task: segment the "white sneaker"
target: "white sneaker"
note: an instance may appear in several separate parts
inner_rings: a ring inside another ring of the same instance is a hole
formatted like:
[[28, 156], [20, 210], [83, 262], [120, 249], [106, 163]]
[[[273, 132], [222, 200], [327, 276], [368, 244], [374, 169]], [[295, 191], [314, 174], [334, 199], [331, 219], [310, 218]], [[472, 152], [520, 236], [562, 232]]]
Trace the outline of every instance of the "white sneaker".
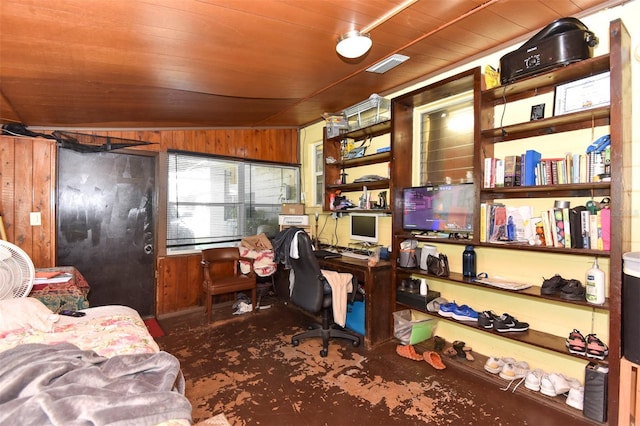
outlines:
[[506, 380], [512, 380], [521, 379], [525, 377], [529, 371], [529, 365], [524, 361], [517, 361], [519, 362], [509, 363], [505, 364], [499, 374], [500, 377]]
[[582, 387], [582, 385], [579, 380], [569, 376], [563, 374], [559, 374], [567, 381], [567, 383], [571, 389], [576, 389]]
[[540, 392], [545, 395], [553, 397], [563, 394], [569, 391], [571, 388], [569, 384], [565, 378], [561, 375], [556, 373], [550, 373], [552, 374], [547, 374], [542, 377], [540, 385]]
[[526, 388], [534, 391], [540, 391], [540, 386], [542, 377], [546, 374], [543, 370], [539, 369], [534, 369], [529, 372], [526, 376], [524, 384]]
[[511, 363], [515, 363], [516, 361], [515, 359], [507, 357], [505, 358], [489, 357], [484, 365], [484, 369], [492, 374], [496, 374], [500, 373], [505, 364]]
[[577, 388], [572, 388], [570, 389], [566, 400], [566, 404], [581, 411], [583, 410], [584, 394], [584, 387], [579, 387]]

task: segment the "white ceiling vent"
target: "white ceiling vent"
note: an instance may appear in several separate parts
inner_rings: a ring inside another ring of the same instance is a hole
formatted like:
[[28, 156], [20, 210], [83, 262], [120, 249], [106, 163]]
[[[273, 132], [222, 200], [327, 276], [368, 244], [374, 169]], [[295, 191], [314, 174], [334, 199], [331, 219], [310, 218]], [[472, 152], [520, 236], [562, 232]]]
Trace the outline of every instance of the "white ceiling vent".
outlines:
[[395, 54], [373, 65], [365, 70], [368, 72], [378, 73], [382, 74], [399, 65], [409, 59], [409, 57], [404, 55], [399, 54]]

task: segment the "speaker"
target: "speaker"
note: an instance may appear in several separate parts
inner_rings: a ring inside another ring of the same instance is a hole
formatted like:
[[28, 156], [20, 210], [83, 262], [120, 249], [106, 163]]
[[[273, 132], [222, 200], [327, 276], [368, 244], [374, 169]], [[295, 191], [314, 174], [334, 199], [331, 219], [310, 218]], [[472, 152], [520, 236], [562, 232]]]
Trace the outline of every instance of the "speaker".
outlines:
[[438, 256], [437, 251], [437, 247], [432, 245], [426, 244], [424, 245], [423, 245], [421, 249], [420, 264], [420, 269], [425, 270], [427, 270], [427, 259], [429, 254], [436, 257]]

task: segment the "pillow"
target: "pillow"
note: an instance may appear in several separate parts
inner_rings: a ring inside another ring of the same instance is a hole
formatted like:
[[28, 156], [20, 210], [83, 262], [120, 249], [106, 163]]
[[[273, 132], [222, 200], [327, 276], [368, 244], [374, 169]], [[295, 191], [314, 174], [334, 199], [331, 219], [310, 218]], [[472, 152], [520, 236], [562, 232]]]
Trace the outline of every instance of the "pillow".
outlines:
[[24, 297], [2, 300], [0, 300], [0, 332], [2, 332], [24, 328], [33, 329], [44, 332], [52, 332], [54, 323], [60, 318], [55, 314], [38, 299], [31, 297]]

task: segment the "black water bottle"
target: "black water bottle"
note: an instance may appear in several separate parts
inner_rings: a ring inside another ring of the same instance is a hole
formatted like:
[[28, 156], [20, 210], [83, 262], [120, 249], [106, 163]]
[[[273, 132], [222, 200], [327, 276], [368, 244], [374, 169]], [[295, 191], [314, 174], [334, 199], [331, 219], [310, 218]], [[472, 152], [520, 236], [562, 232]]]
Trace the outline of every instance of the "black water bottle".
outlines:
[[463, 253], [463, 277], [476, 277], [476, 254], [472, 245], [467, 245]]

